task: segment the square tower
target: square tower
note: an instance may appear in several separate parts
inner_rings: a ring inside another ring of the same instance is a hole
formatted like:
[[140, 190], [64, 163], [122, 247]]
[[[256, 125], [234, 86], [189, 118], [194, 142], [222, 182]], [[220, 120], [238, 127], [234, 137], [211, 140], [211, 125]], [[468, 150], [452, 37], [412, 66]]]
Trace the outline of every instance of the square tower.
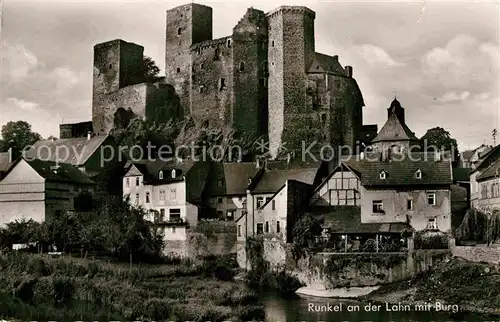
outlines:
[[193, 44], [212, 39], [212, 8], [207, 6], [193, 3], [172, 8], [166, 12], [166, 23], [165, 44], [166, 48], [165, 67], [166, 83], [173, 85], [180, 99], [182, 107], [185, 115], [189, 114], [190, 108], [190, 101], [189, 97], [192, 68], [190, 48]]

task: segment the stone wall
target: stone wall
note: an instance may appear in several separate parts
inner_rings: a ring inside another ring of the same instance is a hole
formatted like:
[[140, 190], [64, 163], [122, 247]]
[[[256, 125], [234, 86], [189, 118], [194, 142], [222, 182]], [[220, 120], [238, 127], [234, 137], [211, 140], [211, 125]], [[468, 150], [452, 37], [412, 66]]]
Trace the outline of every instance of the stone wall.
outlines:
[[447, 250], [433, 250], [431, 251], [416, 251], [409, 254], [403, 253], [346, 254], [337, 254], [321, 253], [295, 262], [293, 266], [290, 266], [291, 261], [288, 261], [289, 272], [309, 287], [322, 290], [345, 287], [356, 287], [373, 286], [392, 282], [409, 278], [420, 272], [428, 270], [432, 266], [437, 264], [450, 258], [452, 254]]
[[494, 264], [500, 264], [500, 245], [493, 245], [489, 247], [460, 246], [456, 246], [451, 248], [452, 255], [455, 257], [459, 257], [469, 261], [478, 262], [484, 262]]
[[236, 243], [236, 226], [234, 222], [204, 222], [195, 228], [188, 231], [187, 236], [186, 251], [188, 256], [192, 258], [201, 257], [212, 255], [221, 255], [236, 254], [237, 250]]

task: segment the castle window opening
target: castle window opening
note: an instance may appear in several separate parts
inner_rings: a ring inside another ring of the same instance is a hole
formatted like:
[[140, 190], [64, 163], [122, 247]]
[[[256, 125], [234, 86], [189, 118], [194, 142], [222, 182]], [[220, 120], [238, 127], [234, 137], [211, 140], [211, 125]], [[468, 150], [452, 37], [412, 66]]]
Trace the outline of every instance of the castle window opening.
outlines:
[[321, 116], [321, 122], [324, 123], [326, 122], [326, 113], [322, 113]]
[[204, 91], [204, 86], [200, 86], [199, 89], [199, 93], [203, 93]]
[[240, 62], [239, 68], [240, 72], [243, 72], [245, 68], [245, 63], [244, 62]]
[[220, 85], [219, 89], [220, 91], [224, 90], [226, 86], [226, 82], [225, 78], [221, 78], [220, 81]]
[[219, 60], [220, 58], [220, 49], [218, 48], [215, 49], [214, 60]]
[[274, 41], [272, 41], [271, 44], [272, 47], [276, 46], [275, 45]]
[[227, 46], [230, 47], [231, 47], [231, 41], [229, 38], [227, 41]]
[[203, 63], [200, 64], [200, 69], [204, 69], [204, 67], [205, 67]]
[[176, 71], [178, 73], [180, 73], [180, 68], [177, 68]]
[[108, 66], [109, 69], [111, 70], [113, 67], [114, 66], [110, 63]]
[[180, 28], [177, 29], [177, 34], [180, 35], [181, 35], [182, 31], [182, 29]]

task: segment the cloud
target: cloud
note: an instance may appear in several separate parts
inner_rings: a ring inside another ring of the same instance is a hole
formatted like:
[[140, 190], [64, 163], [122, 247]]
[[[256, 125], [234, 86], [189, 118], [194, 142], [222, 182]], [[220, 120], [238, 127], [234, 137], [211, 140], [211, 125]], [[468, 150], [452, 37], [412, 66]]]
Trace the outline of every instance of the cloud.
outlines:
[[22, 44], [16, 44], [12, 45], [6, 42], [5, 41], [1, 48], [2, 52], [2, 82], [19, 82], [25, 80], [30, 74], [34, 70], [40, 65], [38, 60], [34, 53], [29, 50]]
[[25, 100], [12, 97], [10, 97], [6, 99], [6, 101], [10, 107], [10, 108], [15, 109], [13, 110], [19, 109], [27, 111], [33, 111], [38, 109], [39, 105], [38, 103], [27, 101]]
[[74, 71], [68, 67], [57, 67], [49, 73], [48, 77], [55, 85], [59, 93], [67, 91], [75, 87], [80, 81], [81, 77]]
[[365, 45], [355, 46], [352, 50], [353, 52], [358, 53], [359, 56], [365, 60], [368, 64], [372, 66], [387, 67], [395, 67], [405, 65], [401, 62], [397, 61], [393, 58], [383, 49], [377, 46], [370, 44], [363, 44]]
[[462, 101], [466, 100], [470, 97], [470, 93], [466, 91], [460, 93], [452, 92], [448, 92], [443, 95], [440, 99], [440, 100], [445, 102], [452, 101]]

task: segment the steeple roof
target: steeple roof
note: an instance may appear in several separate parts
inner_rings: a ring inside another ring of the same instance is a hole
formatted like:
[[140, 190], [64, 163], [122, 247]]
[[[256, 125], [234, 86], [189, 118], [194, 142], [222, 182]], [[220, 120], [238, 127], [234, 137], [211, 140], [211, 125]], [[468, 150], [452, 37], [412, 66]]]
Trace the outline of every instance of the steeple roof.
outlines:
[[405, 123], [404, 116], [404, 110], [398, 100], [395, 98], [392, 102], [388, 110], [388, 119], [375, 138], [372, 142], [373, 143], [384, 141], [413, 141], [419, 140], [412, 131], [408, 127]]

